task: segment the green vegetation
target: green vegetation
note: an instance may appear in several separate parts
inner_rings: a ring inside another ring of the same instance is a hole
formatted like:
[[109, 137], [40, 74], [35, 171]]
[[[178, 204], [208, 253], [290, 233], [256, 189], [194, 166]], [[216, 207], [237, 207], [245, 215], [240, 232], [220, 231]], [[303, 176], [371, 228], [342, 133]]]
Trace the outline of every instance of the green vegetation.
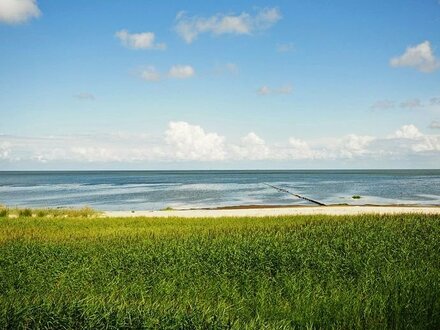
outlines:
[[9, 212], [9, 210], [5, 208], [0, 208], [0, 216], [1, 218], [6, 217], [8, 216]]
[[169, 206], [165, 208], [160, 211], [173, 211], [175, 210], [171, 207]]
[[359, 199], [362, 197], [358, 195], [354, 195], [353, 194], [352, 199]]
[[440, 329], [440, 217], [435, 215], [422, 215], [306, 216], [295, 216], [271, 218], [248, 218], [192, 219], [167, 218], [157, 219], [140, 218], [40, 217], [37, 212], [34, 217], [4, 218], [0, 220], [0, 328], [101, 329], [132, 328], [197, 329], [288, 329], [292, 328], [375, 329]]
[[0, 205], [0, 217], [8, 217], [12, 218], [23, 217], [40, 217], [38, 218], [47, 217], [56, 217], [54, 218], [63, 217], [74, 217], [78, 218], [85, 217], [96, 217], [100, 215], [100, 212], [96, 211], [91, 208], [87, 207], [77, 209], [71, 208], [49, 209], [31, 209], [27, 208], [23, 209], [15, 208], [8, 208], [4, 206]]
[[31, 209], [25, 208], [27, 209], [24, 209], [18, 210], [18, 215], [21, 217], [31, 217], [33, 214]]

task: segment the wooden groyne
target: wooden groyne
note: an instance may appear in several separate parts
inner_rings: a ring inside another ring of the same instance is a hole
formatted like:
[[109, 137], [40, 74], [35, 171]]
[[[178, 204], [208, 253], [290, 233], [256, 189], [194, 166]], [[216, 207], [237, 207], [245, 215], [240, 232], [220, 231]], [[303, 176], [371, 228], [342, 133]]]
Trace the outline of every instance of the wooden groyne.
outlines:
[[325, 204], [316, 200], [311, 199], [291, 192], [285, 189], [271, 185], [267, 183], [263, 183], [266, 185], [275, 189], [279, 191], [296, 197], [310, 202], [321, 206], [326, 206]]

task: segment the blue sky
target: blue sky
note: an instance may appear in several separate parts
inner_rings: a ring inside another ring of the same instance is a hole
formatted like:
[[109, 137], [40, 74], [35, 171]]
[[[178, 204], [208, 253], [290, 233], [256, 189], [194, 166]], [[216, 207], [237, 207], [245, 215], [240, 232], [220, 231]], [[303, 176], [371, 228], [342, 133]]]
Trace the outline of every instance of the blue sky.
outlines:
[[440, 159], [440, 6], [438, 0], [340, 1], [86, 1], [0, 0], [0, 169], [123, 168], [281, 168], [439, 167]]

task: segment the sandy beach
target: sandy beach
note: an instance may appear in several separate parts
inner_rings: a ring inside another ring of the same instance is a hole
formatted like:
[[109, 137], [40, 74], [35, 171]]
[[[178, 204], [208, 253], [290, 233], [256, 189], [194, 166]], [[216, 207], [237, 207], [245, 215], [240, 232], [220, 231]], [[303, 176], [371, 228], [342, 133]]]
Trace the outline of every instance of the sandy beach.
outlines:
[[440, 206], [325, 206], [317, 207], [313, 206], [289, 207], [277, 207], [259, 206], [261, 207], [220, 209], [195, 209], [181, 210], [159, 211], [108, 211], [104, 212], [104, 216], [109, 217], [179, 217], [187, 218], [198, 217], [247, 217], [249, 216], [256, 217], [290, 215], [313, 215], [317, 214], [334, 215], [380, 214], [398, 214], [409, 213], [440, 214]]

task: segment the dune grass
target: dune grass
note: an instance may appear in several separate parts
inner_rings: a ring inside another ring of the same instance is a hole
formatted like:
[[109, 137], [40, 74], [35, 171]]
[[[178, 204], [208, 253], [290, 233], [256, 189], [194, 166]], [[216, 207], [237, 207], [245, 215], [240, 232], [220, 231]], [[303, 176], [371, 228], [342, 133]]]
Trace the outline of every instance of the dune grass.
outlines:
[[440, 218], [435, 215], [370, 215], [342, 217], [322, 216], [290, 216], [271, 218], [180, 219], [176, 218], [60, 218], [34, 216], [0, 217], [0, 328], [103, 329], [131, 328], [162, 329], [282, 329], [301, 328], [368, 329], [440, 329]]
[[37, 217], [41, 218], [46, 217], [74, 217], [78, 218], [85, 217], [94, 217], [98, 216], [102, 213], [89, 207], [77, 208], [58, 208], [60, 209], [46, 208], [35, 209], [25, 208], [10, 208], [0, 204], [0, 218], [10, 217], [14, 218], [19, 217]]

